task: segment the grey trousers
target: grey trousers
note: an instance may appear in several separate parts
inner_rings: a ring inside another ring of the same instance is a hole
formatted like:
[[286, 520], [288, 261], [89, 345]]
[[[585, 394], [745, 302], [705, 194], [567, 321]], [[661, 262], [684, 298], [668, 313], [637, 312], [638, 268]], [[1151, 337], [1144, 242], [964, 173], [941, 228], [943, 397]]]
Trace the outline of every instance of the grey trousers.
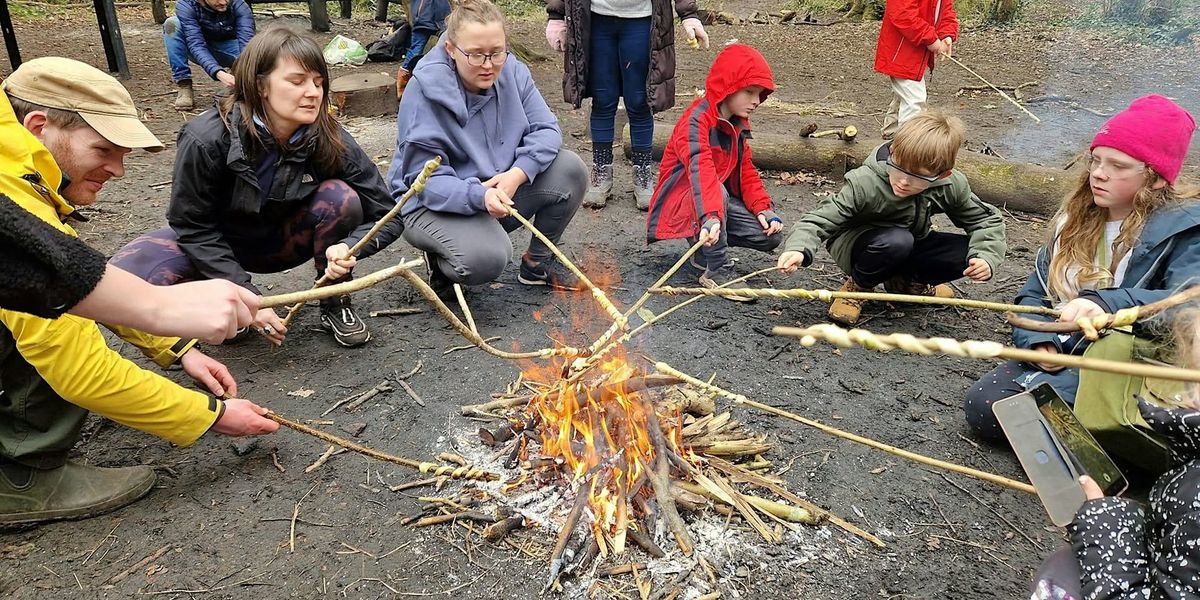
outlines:
[[[768, 253], [775, 249], [783, 240], [782, 232], [769, 236], [763, 233], [763, 229], [756, 216], [752, 214], [742, 201], [725, 193], [725, 221], [722, 225], [719, 239], [711, 246], [703, 246], [697, 253], [697, 262], [707, 267], [720, 268], [729, 262], [727, 254], [729, 246], [745, 247]], [[688, 243], [694, 244], [697, 238], [691, 238]]]
[[[420, 208], [404, 217], [405, 228], [404, 237], [415, 248], [429, 253], [436, 267], [452, 281], [464, 285], [479, 285], [496, 279], [512, 259], [513, 247], [508, 233], [522, 226], [510, 216], [499, 220], [486, 212], [464, 215]], [[521, 186], [513, 197], [515, 207], [522, 216], [529, 220], [556, 245], [581, 203], [589, 182], [587, 169], [580, 157], [570, 150], [562, 149], [548, 169], [536, 177], [535, 181]], [[531, 261], [540, 262], [552, 256], [550, 249], [535, 237], [530, 242], [528, 253]]]

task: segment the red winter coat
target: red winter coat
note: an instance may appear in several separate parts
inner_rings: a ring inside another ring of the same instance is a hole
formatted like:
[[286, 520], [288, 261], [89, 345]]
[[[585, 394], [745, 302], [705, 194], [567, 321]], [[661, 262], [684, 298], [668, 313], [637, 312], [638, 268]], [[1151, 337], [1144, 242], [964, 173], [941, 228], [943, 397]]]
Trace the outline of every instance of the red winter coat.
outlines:
[[755, 85], [764, 87], [763, 101], [774, 89], [771, 70], [763, 56], [751, 46], [730, 45], [718, 55], [706, 79], [705, 95], [694, 101], [678, 120], [663, 152], [660, 174], [650, 206], [647, 225], [647, 238], [650, 242], [697, 236], [706, 217], [714, 215], [725, 223], [724, 197], [726, 193], [744, 203], [753, 215], [772, 208], [772, 203], [751, 160], [749, 122], [735, 117], [731, 120], [721, 118], [718, 105], [731, 94], [743, 88]]
[[937, 40], [949, 37], [957, 41], [959, 25], [951, 0], [887, 0], [878, 42], [874, 69], [878, 72], [895, 78], [919, 81], [923, 79], [927, 66], [931, 71], [934, 66], [934, 55], [926, 47]]

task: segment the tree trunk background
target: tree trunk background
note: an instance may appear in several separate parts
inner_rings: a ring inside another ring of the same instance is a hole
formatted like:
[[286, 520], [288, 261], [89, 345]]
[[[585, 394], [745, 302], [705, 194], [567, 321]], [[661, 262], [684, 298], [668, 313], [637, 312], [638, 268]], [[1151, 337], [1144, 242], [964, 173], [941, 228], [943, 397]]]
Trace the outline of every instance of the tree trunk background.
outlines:
[[[1077, 176], [1076, 172], [1011, 161], [962, 150], [958, 155], [955, 167], [966, 175], [974, 193], [986, 202], [1002, 208], [1050, 216], [1056, 211], [1062, 198], [1069, 194]], [[810, 171], [841, 179], [847, 171], [861, 165], [864, 158], [878, 145], [864, 143], [756, 132], [751, 142], [754, 163], [759, 169], [777, 171]], [[659, 160], [670, 133], [670, 128], [658, 127], [654, 133], [654, 157]], [[626, 155], [630, 155], [631, 147], [626, 127], [623, 143]]]

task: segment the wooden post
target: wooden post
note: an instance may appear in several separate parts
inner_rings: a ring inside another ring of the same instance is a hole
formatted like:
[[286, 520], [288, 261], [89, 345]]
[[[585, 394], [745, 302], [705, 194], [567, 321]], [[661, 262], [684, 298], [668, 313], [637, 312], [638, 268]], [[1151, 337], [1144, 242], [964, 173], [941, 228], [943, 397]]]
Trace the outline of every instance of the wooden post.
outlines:
[[130, 74], [123, 42], [113, 0], [93, 0], [99, 28], [108, 64], [109, 71], [116, 73], [120, 79], [128, 79]]
[[0, 28], [2, 30], [6, 48], [10, 61], [10, 65], [14, 71], [19, 67], [22, 62], [15, 34], [7, 4], [7, 0], [0, 0]]

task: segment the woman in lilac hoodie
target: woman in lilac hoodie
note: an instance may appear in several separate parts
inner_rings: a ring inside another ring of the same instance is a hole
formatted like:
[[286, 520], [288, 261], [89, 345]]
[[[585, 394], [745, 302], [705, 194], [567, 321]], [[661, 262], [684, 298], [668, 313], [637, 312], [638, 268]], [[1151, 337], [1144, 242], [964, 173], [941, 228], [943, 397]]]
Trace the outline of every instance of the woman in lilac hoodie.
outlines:
[[[430, 158], [442, 156], [442, 165], [429, 179], [425, 188], [404, 207], [405, 240], [426, 253], [431, 286], [441, 294], [450, 292], [453, 283], [476, 285], [495, 280], [512, 259], [513, 249], [507, 234], [521, 225], [507, 214], [510, 206], [529, 219], [556, 245], [580, 205], [588, 183], [587, 169], [577, 154], [562, 148], [562, 136], [555, 117], [534, 84], [528, 67], [508, 52], [502, 12], [488, 0], [467, 0], [457, 3], [446, 21], [446, 35], [417, 65], [399, 106], [397, 147], [388, 176], [394, 198], [400, 198]], [[577, 280], [556, 261], [546, 245], [534, 238], [520, 261], [520, 283], [575, 290]]]

